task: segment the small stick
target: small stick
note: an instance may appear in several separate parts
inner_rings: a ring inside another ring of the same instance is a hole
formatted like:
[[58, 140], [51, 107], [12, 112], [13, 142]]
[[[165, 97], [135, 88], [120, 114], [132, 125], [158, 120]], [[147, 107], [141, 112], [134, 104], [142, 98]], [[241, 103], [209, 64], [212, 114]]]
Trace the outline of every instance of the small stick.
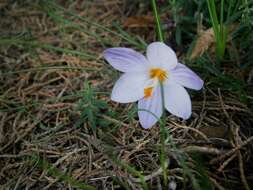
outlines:
[[216, 180], [210, 177], [209, 180], [210, 178], [210, 180], [213, 184], [218, 190], [225, 190]]
[[236, 154], [233, 155], [228, 159], [218, 168], [218, 172], [222, 172], [225, 167], [236, 157]]
[[238, 153], [237, 156], [238, 154], [239, 167], [240, 171], [240, 175], [243, 185], [246, 190], [250, 190], [250, 188], [247, 182], [247, 180], [244, 173], [243, 161], [242, 156], [240, 151], [238, 149]]
[[176, 127], [181, 128], [191, 130], [198, 134], [199, 135], [205, 140], [208, 142], [210, 141], [206, 135], [197, 129], [190, 127], [186, 126], [182, 126], [172, 121], [169, 122], [173, 123]]
[[183, 151], [188, 152], [198, 152], [212, 154], [219, 155], [224, 153], [224, 151], [222, 151], [216, 148], [207, 147], [193, 146], [189, 146], [185, 148], [184, 147]]
[[244, 141], [239, 145], [233, 149], [229, 151], [217, 158], [212, 159], [210, 162], [210, 164], [214, 164], [227, 157], [228, 156], [230, 156], [234, 153], [242, 148], [242, 147], [246, 145], [252, 141], [253, 141], [253, 136], [251, 136], [251, 137]]

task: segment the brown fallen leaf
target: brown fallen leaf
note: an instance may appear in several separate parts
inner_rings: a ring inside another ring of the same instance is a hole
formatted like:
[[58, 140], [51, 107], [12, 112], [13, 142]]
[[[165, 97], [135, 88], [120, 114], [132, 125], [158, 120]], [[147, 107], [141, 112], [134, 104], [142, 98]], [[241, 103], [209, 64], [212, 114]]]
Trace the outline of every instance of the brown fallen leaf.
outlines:
[[195, 45], [191, 53], [190, 58], [191, 60], [201, 56], [211, 45], [215, 43], [215, 38], [213, 28], [209, 28], [209, 29], [205, 31], [201, 31], [197, 40], [196, 41]]
[[[203, 53], [209, 49], [213, 50], [210, 52], [214, 52], [215, 48], [215, 36], [213, 28], [210, 28], [204, 31], [203, 30], [199, 32], [199, 36], [197, 40], [191, 53], [190, 58], [192, 60], [203, 55]], [[231, 41], [231, 33], [235, 31], [238, 26], [238, 23], [235, 23], [228, 26], [228, 33], [227, 42]]]
[[224, 127], [207, 126], [199, 128], [199, 132], [200, 131], [204, 134], [209, 138], [227, 138], [228, 136], [228, 128]]
[[141, 16], [136, 16], [128, 17], [123, 23], [123, 27], [133, 28], [144, 27], [154, 27], [155, 25], [154, 17], [153, 16], [143, 15]]
[[[123, 27], [128, 28], [140, 28], [149, 27], [153, 28], [156, 27], [155, 19], [154, 19], [153, 15], [139, 15], [137, 16], [131, 16], [129, 17], [122, 23]], [[160, 16], [162, 23], [168, 21], [168, 17], [170, 17], [170, 15], [166, 13], [161, 15]]]

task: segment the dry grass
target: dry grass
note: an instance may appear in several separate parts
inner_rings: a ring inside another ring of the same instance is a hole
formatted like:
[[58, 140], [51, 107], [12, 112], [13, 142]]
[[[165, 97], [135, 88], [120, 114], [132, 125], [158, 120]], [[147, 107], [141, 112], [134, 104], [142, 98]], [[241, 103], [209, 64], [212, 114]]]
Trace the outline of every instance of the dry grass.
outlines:
[[[161, 188], [161, 177], [162, 173], [159, 162], [159, 127], [154, 127], [149, 130], [144, 130], [139, 126], [137, 118], [128, 115], [135, 109], [133, 105], [121, 105], [111, 102], [109, 98], [109, 93], [116, 78], [115, 72], [105, 64], [100, 54], [105, 49], [94, 36], [64, 24], [58, 24], [34, 3], [16, 1], [12, 3], [0, 4], [0, 11], [3, 19], [0, 20], [0, 36], [15, 36], [19, 35], [18, 39], [36, 40], [38, 44], [45, 43], [57, 47], [91, 54], [92, 58], [37, 46], [32, 46], [25, 44], [10, 44], [0, 46], [0, 83], [1, 87], [0, 108], [0, 189], [72, 189], [76, 186], [71, 182], [54, 175], [39, 165], [32, 159], [35, 155], [74, 179], [94, 186], [98, 189], [122, 189], [123, 187], [131, 189], [142, 189], [139, 178], [118, 165], [108, 152], [108, 146], [113, 147], [113, 152], [117, 158], [141, 171], [150, 188], [155, 189]], [[189, 178], [185, 176], [184, 172], [180, 164], [179, 154], [184, 153], [188, 169], [195, 173], [199, 172], [194, 155], [198, 154], [203, 160], [205, 167], [205, 174], [216, 189], [250, 189], [253, 185], [252, 143], [253, 139], [252, 129], [253, 119], [253, 112], [233, 93], [206, 85], [204, 91], [193, 94], [193, 114], [191, 119], [186, 122], [179, 120], [175, 117], [168, 115], [166, 124], [177, 150], [171, 144], [167, 144], [167, 154], [169, 166], [169, 175], [170, 181], [176, 181], [180, 190], [186, 183], [187, 189], [191, 188]], [[80, 16], [94, 20], [108, 28], [115, 19], [122, 21], [131, 11], [135, 11], [134, 6], [127, 7], [126, 2], [116, 1], [97, 1], [97, 3], [75, 3], [62, 5], [74, 9]], [[107, 107], [100, 109], [96, 119], [100, 121], [96, 125], [96, 131], [92, 130], [89, 122], [83, 122], [79, 128], [75, 126], [82, 113], [79, 108], [85, 81], [89, 82], [96, 91], [96, 99], [102, 100], [107, 103]], [[118, 37], [84, 24], [77, 19], [72, 19], [73, 23], [83, 26], [87, 31], [95, 33], [103, 39], [112, 40], [113, 44], [127, 44]], [[147, 41], [154, 39], [154, 31], [144, 35]], [[101, 122], [108, 123], [104, 127]]]

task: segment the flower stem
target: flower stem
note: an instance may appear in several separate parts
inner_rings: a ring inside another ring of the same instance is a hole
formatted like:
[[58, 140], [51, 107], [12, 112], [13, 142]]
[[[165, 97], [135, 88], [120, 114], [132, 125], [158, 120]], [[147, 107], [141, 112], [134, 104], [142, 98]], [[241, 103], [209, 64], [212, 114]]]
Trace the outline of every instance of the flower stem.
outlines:
[[[163, 111], [162, 112], [162, 117], [160, 121], [160, 139], [161, 143], [160, 158], [160, 162], [162, 166], [163, 174], [163, 180], [164, 188], [167, 189], [168, 180], [167, 171], [167, 167], [168, 165], [166, 157], [165, 148], [166, 135], [165, 126], [166, 122], [165, 113], [165, 109], [164, 94], [164, 90], [162, 82], [160, 82], [161, 95], [162, 107]], [[163, 42], [164, 42], [164, 38], [162, 30], [160, 21], [160, 17], [157, 10], [156, 0], [151, 0], [152, 4], [153, 12], [153, 14], [155, 17], [157, 29], [157, 33], [160, 41]]]
[[157, 10], [156, 0], [151, 0], [152, 4], [153, 11], [153, 15], [155, 16], [156, 23], [158, 36], [160, 41], [163, 42], [164, 42], [164, 40], [163, 33], [161, 28], [160, 17]]
[[164, 188], [167, 188], [168, 181], [167, 172], [167, 167], [168, 165], [166, 157], [165, 148], [165, 142], [167, 137], [166, 136], [165, 126], [166, 122], [165, 113], [165, 107], [164, 94], [164, 90], [162, 82], [160, 82], [161, 96], [162, 105], [163, 113], [162, 111], [162, 116], [160, 124], [160, 132], [161, 144], [160, 157], [160, 161], [162, 166], [163, 174], [163, 180]]

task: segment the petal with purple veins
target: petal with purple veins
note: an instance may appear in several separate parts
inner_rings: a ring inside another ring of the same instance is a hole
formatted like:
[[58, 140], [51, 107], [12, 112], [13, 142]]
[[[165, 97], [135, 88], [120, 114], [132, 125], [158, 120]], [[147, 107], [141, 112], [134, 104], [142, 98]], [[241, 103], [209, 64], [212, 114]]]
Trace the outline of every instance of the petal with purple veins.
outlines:
[[173, 84], [168, 84], [164, 85], [164, 90], [165, 104], [165, 108], [172, 114], [184, 119], [188, 119], [191, 115], [192, 110], [191, 101], [188, 93], [181, 85], [175, 84], [171, 83]]
[[134, 102], [144, 97], [144, 89], [148, 79], [148, 75], [144, 72], [137, 72], [135, 73], [124, 73], [116, 82], [114, 86], [112, 91], [111, 98], [112, 100], [121, 103], [127, 103]]
[[190, 69], [186, 66], [180, 63], [179, 62], [175, 69], [170, 70], [169, 74], [169, 78], [167, 82], [170, 83], [170, 80], [172, 83], [176, 83], [184, 86], [185, 87], [196, 90], [200, 90], [203, 86], [204, 83], [203, 80]]
[[162, 107], [161, 96], [160, 87], [158, 86], [157, 85], [154, 89], [154, 90], [151, 97], [147, 98], [142, 98], [144, 99], [139, 100], [138, 105], [138, 110], [139, 108], [138, 114], [140, 122], [142, 127], [146, 129], [152, 127], [158, 120], [161, 117], [162, 113]]
[[147, 58], [151, 67], [158, 67], [166, 70], [170, 70], [176, 67], [176, 66], [178, 62], [177, 57], [175, 53], [170, 47], [165, 44], [161, 42], [154, 42], [150, 44], [147, 49]]
[[140, 53], [139, 53], [132, 49], [128, 48], [108, 48], [110, 49], [106, 49], [103, 54], [105, 59], [107, 60], [109, 64], [113, 66], [114, 68], [122, 72], [135, 72], [142, 71], [146, 69], [148, 65], [147, 59]]

